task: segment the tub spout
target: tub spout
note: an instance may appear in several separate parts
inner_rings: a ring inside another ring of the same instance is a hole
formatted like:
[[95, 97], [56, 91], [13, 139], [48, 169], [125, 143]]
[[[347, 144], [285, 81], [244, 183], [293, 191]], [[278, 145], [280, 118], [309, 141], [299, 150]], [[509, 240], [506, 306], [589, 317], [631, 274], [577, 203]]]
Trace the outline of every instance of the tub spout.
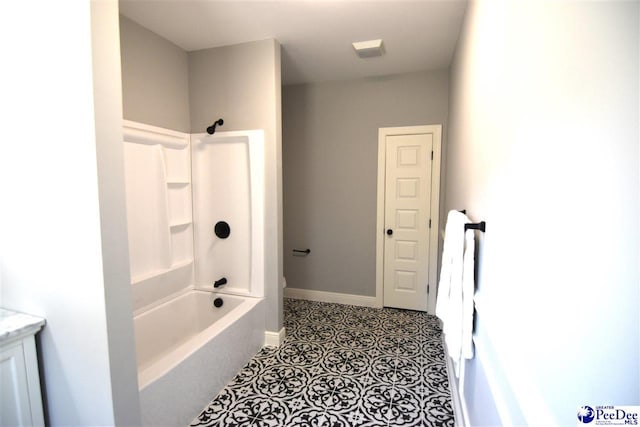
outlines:
[[227, 282], [226, 276], [214, 282], [214, 288], [217, 288], [226, 284]]

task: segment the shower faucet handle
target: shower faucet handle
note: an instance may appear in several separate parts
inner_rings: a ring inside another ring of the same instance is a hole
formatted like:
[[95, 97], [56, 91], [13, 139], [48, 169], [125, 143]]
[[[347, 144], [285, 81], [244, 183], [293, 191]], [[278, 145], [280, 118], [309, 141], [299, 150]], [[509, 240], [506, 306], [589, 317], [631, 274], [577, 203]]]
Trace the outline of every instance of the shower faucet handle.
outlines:
[[226, 284], [227, 282], [226, 276], [214, 282], [214, 288], [217, 288]]

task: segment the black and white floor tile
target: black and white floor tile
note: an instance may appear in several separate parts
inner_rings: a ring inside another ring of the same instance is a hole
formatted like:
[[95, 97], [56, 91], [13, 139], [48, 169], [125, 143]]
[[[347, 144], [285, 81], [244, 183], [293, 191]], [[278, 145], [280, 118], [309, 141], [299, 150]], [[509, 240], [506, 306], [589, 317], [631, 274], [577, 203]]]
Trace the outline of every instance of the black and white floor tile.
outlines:
[[392, 309], [376, 309], [289, 299], [284, 300], [284, 309], [287, 338], [280, 348], [263, 348], [213, 400], [190, 426], [332, 426], [454, 426], [454, 421], [439, 324], [436, 318], [425, 313]]

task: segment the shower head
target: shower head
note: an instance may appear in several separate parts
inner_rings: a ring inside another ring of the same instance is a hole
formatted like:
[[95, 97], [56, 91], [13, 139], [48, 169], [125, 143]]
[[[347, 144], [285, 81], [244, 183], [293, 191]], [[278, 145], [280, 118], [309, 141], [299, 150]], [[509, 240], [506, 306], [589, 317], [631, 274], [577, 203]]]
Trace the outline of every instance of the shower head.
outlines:
[[224, 122], [222, 118], [221, 118], [216, 121], [210, 126], [206, 128], [207, 133], [211, 135], [214, 134], [218, 125], [221, 126], [225, 123]]

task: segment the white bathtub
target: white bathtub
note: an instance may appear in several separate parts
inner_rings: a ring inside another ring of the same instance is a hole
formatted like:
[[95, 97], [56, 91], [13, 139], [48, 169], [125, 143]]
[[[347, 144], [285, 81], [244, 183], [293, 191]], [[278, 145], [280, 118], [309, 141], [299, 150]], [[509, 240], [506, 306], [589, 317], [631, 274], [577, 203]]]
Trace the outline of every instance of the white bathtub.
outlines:
[[[142, 425], [155, 426], [187, 426], [216, 394], [222, 389], [254, 354], [259, 351], [264, 341], [264, 309], [263, 298], [240, 297], [203, 291], [192, 290], [176, 298], [134, 317]], [[219, 308], [213, 307], [213, 300], [220, 296], [225, 303]]]

